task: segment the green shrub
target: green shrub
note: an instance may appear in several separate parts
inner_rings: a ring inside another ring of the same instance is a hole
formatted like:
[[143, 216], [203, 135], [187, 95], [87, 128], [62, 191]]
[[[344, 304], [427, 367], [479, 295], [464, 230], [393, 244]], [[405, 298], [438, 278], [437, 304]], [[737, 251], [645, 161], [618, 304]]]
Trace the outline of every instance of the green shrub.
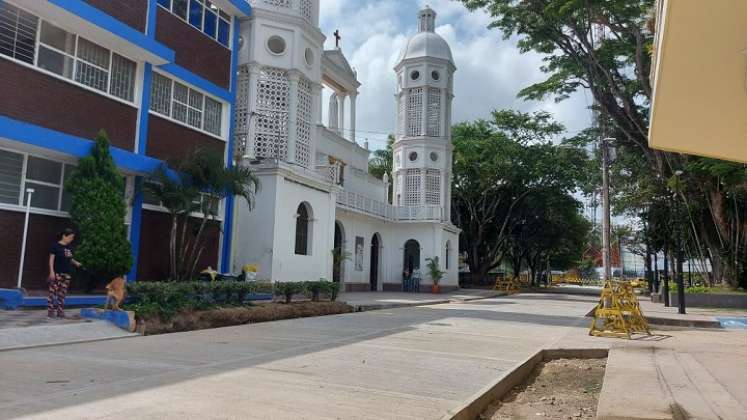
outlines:
[[283, 296], [285, 299], [285, 303], [288, 304], [292, 303], [292, 297], [296, 294], [303, 293], [306, 289], [304, 282], [275, 282], [273, 292], [275, 296]]
[[167, 320], [179, 312], [187, 310], [204, 310], [220, 306], [244, 306], [249, 295], [257, 293], [258, 283], [227, 281], [225, 282], [146, 282], [131, 283], [127, 285], [127, 308], [136, 311], [139, 315], [146, 316], [157, 314]]
[[335, 301], [339, 290], [339, 284], [331, 282], [325, 279], [320, 279], [317, 281], [312, 281], [304, 282], [304, 290], [311, 298], [312, 302], [318, 302], [320, 299], [320, 295], [324, 293], [328, 295], [331, 301]]

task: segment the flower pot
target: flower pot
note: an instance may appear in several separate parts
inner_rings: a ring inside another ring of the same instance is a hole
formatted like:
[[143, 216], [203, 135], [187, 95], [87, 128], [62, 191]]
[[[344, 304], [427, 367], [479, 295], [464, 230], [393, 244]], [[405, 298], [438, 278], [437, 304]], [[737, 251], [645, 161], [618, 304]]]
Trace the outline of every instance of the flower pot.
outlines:
[[440, 285], [435, 284], [437, 285], [432, 285], [432, 293], [435, 294], [439, 294], [441, 293], [441, 289]]

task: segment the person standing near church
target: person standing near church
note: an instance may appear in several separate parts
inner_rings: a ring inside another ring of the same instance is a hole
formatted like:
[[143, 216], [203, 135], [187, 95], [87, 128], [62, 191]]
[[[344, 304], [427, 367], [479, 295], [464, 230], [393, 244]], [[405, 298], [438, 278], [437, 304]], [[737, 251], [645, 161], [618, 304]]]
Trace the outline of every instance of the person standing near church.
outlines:
[[67, 228], [59, 234], [57, 242], [52, 244], [49, 251], [49, 274], [48, 281], [49, 285], [48, 306], [48, 317], [55, 317], [64, 318], [64, 304], [71, 278], [72, 266], [81, 267], [81, 264], [73, 258], [73, 253], [71, 245], [75, 238], [75, 234], [72, 229]]

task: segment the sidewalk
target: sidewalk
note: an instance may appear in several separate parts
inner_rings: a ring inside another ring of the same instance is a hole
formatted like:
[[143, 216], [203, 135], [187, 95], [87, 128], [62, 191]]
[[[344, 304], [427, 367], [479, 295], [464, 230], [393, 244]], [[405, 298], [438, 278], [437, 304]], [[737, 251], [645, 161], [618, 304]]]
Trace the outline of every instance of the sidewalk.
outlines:
[[747, 318], [747, 311], [742, 311], [735, 309], [705, 308], [687, 307], [685, 315], [679, 314], [676, 306], [665, 307], [663, 303], [653, 303], [646, 297], [641, 296], [639, 299], [642, 311], [651, 324], [658, 325], [676, 326], [694, 328], [722, 328], [722, 321], [720, 318]]

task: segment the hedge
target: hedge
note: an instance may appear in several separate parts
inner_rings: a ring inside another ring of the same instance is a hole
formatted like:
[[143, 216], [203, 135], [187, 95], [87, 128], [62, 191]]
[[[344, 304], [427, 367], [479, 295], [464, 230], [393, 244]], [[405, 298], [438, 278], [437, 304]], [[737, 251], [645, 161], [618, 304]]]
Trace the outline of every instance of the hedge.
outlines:
[[269, 283], [230, 281], [208, 282], [144, 282], [128, 283], [127, 288], [127, 309], [133, 310], [140, 316], [147, 317], [156, 315], [166, 320], [170, 319], [177, 313], [188, 310], [204, 310], [222, 306], [241, 306], [247, 304], [247, 299], [250, 295], [260, 293], [271, 293], [277, 296], [285, 296], [285, 303], [291, 303], [293, 295], [304, 293], [310, 294], [313, 301], [318, 301], [320, 293], [327, 293], [333, 302], [336, 298], [340, 285], [322, 279], [318, 281], [308, 282], [277, 282], [274, 286]]

